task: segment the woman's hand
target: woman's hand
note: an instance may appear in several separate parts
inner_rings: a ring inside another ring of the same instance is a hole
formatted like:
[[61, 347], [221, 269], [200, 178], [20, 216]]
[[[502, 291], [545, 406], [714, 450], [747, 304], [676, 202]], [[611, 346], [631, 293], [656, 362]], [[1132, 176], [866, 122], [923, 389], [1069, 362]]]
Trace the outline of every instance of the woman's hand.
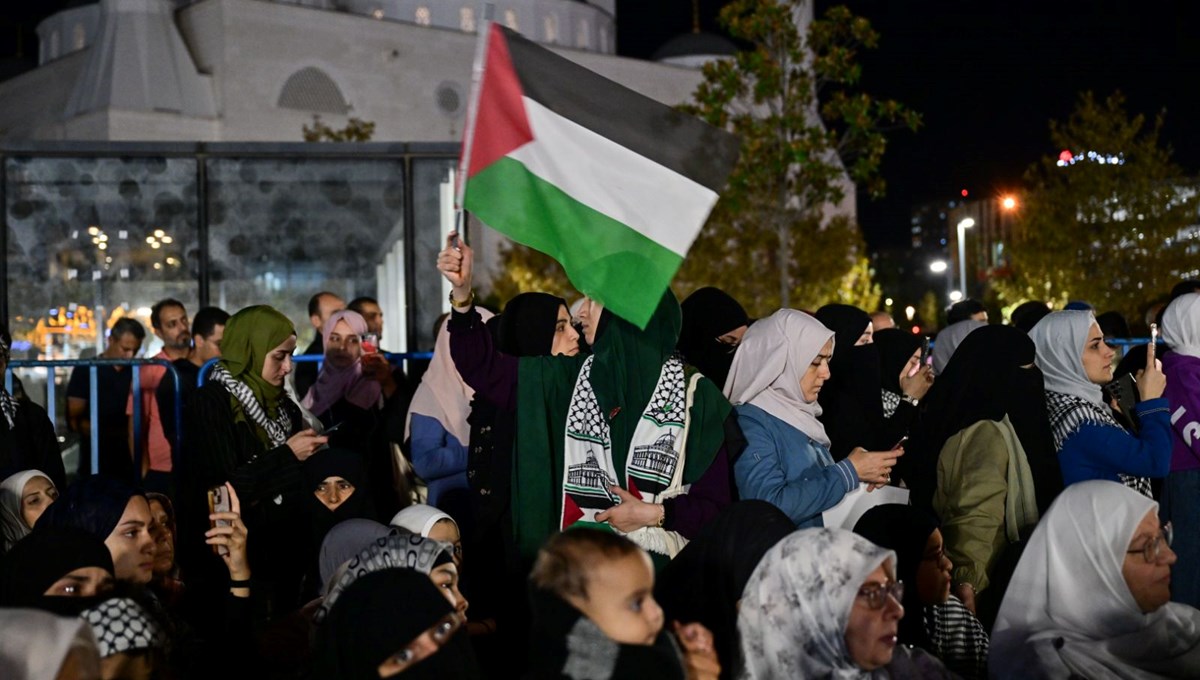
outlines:
[[596, 515], [596, 522], [607, 522], [614, 528], [625, 533], [629, 533], [644, 527], [657, 526], [665, 511], [663, 505], [646, 503], [636, 496], [618, 486], [612, 486], [609, 491], [621, 498], [621, 503], [607, 510]]
[[446, 247], [439, 253], [437, 268], [451, 284], [453, 288], [452, 294], [455, 300], [465, 303], [470, 297], [472, 286], [473, 264], [473, 251], [454, 231], [448, 235]]
[[963, 582], [955, 585], [954, 594], [973, 614], [977, 614], [976, 610], [975, 591], [973, 585]]
[[361, 359], [362, 372], [365, 377], [379, 383], [385, 396], [389, 397], [396, 391], [397, 387], [390, 365], [385, 357], [377, 353], [369, 353], [363, 355]]
[[861, 482], [865, 482], [871, 485], [868, 490], [873, 490], [891, 483], [891, 471], [896, 463], [896, 459], [904, 454], [904, 448], [899, 448], [889, 451], [871, 452], [857, 446], [850, 454], [848, 458], [854, 467]]
[[902, 373], [899, 380], [899, 384], [903, 394], [913, 399], [920, 400], [925, 396], [933, 384], [934, 380], [934, 374], [931, 366], [924, 366], [913, 375], [909, 377], [906, 371]]
[[[249, 580], [251, 574], [248, 559], [247, 543], [248, 531], [241, 517], [239, 499], [231, 484], [226, 481], [225, 486], [229, 495], [231, 511], [225, 512], [217, 512], [209, 515], [210, 521], [227, 521], [229, 526], [213, 526], [205, 534], [207, 544], [213, 546], [223, 546], [227, 548], [227, 553], [220, 555], [227, 567], [231, 580], [238, 581]], [[248, 589], [238, 588], [235, 590], [246, 590], [244, 597], [249, 595]]]
[[1167, 383], [1166, 378], [1161, 369], [1161, 364], [1156, 358], [1156, 346], [1152, 343], [1147, 346], [1147, 357], [1146, 366], [1136, 374], [1135, 379], [1141, 401], [1158, 398], [1163, 395]]
[[684, 625], [675, 620], [672, 625], [676, 637], [684, 651], [684, 662], [687, 680], [716, 680], [720, 675], [721, 668], [718, 656], [715, 650], [712, 633], [700, 623], [692, 623]]
[[294, 435], [288, 439], [287, 444], [291, 449], [298, 460], [302, 462], [312, 455], [322, 446], [326, 444], [328, 440], [328, 436], [318, 435], [313, 429], [309, 428], [302, 431]]

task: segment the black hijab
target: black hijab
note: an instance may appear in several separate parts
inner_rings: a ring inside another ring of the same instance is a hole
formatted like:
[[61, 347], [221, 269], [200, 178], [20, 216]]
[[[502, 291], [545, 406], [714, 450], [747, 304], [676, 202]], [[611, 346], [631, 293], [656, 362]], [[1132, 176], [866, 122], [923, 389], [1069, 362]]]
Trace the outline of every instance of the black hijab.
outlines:
[[915, 334], [896, 328], [888, 328], [874, 332], [874, 346], [879, 355], [881, 387], [897, 394], [902, 393], [899, 381], [900, 373], [914, 353], [924, 348], [927, 342], [923, 336]]
[[[329, 530], [338, 523], [350, 519], [376, 519], [368, 488], [365, 463], [361, 454], [355, 451], [344, 449], [326, 449], [317, 452], [304, 461], [302, 467], [307, 493], [305, 500], [310, 512], [314, 533], [314, 550], [318, 550]], [[329, 477], [341, 477], [354, 486], [354, 492], [332, 511], [326, 507], [314, 493], [319, 484]]]
[[697, 289], [681, 303], [683, 321], [677, 347], [687, 362], [694, 366], [720, 388], [724, 386], [733, 358], [736, 347], [717, 342], [718, 337], [750, 323], [749, 317], [743, 307], [731, 296], [714, 286]]
[[[378, 665], [406, 646], [453, 611], [453, 607], [426, 575], [412, 569], [392, 568], [366, 574], [358, 578], [343, 591], [316, 634], [313, 677], [352, 680], [378, 679]], [[471, 679], [482, 677], [464, 624], [437, 652], [405, 670], [398, 677], [404, 680], [435, 679]]]
[[745, 500], [730, 505], [705, 526], [701, 532], [659, 573], [654, 596], [665, 611], [665, 621], [699, 622], [712, 632], [722, 668], [721, 678], [733, 678], [738, 668], [739, 646], [737, 631], [737, 604], [752, 573], [765, 553], [783, 538], [795, 531], [795, 524], [776, 506], [762, 500]]
[[880, 358], [878, 351], [870, 345], [854, 345], [870, 325], [870, 317], [865, 311], [849, 305], [831, 304], [819, 309], [814, 316], [835, 334], [834, 353], [829, 365], [831, 374], [819, 393], [818, 400], [823, 410], [821, 420], [830, 439], [830, 452], [835, 460], [843, 460], [857, 445], [871, 450], [882, 450], [895, 443], [879, 441], [884, 418], [881, 396], [881, 381]]
[[38, 520], [35, 528], [67, 527], [84, 530], [103, 541], [107, 539], [119, 522], [130, 499], [136, 496], [146, 497], [144, 492], [122, 480], [101, 475], [95, 475], [78, 479], [66, 489], [59, 499], [49, 506]]
[[533, 292], [516, 295], [506, 304], [500, 318], [496, 339], [499, 351], [516, 357], [533, 356], [547, 356], [551, 353], [558, 317], [559, 309], [567, 307], [566, 300], [549, 294]]
[[1023, 447], [1033, 475], [1039, 512], [1043, 514], [1062, 487], [1061, 473], [1049, 425], [1042, 373], [1034, 364], [1036, 347], [1027, 334], [1012, 326], [990, 325], [975, 330], [965, 338], [925, 398], [923, 414], [906, 449], [910, 471], [907, 481], [912, 493], [912, 504], [929, 508], [937, 482], [937, 459], [947, 439], [981, 420], [1000, 421], [1007, 414]]
[[895, 551], [897, 556], [896, 578], [904, 582], [905, 590], [902, 603], [905, 613], [899, 624], [898, 638], [900, 643], [928, 650], [932, 648], [925, 629], [923, 613], [925, 604], [921, 602], [917, 585], [917, 573], [923, 560], [927, 541], [940, 524], [932, 513], [923, 509], [901, 504], [884, 504], [872, 508], [862, 515], [852, 530], [877, 545]]
[[36, 608], [72, 616], [87, 608], [88, 604], [80, 604], [82, 598], [43, 595], [60, 578], [75, 570], [87, 567], [99, 567], [112, 574], [114, 569], [110, 551], [101, 539], [82, 529], [67, 527], [43, 527], [39, 521], [38, 529], [21, 540], [0, 560], [0, 607], [23, 607]]

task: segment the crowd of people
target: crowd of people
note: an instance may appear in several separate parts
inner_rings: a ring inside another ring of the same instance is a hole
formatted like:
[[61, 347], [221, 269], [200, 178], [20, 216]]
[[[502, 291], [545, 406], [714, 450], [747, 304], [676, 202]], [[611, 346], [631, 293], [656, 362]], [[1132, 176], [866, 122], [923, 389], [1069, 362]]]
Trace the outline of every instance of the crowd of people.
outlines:
[[[136, 410], [129, 367], [77, 368], [67, 384], [68, 425], [88, 447], [94, 421], [99, 449], [68, 474], [47, 412], [24, 395], [0, 390], [0, 678], [687, 678], [1200, 678], [1200, 281], [1181, 282], [1155, 320], [1164, 341], [1119, 353], [1107, 341], [1130, 335], [1123, 319], [1076, 302], [1059, 311], [1033, 300], [995, 324], [977, 301], [957, 303], [934, 341], [896, 328], [888, 315], [839, 304], [751, 319], [737, 301], [715, 287], [696, 290], [681, 303], [667, 290], [644, 329], [614, 315], [592, 298], [576, 304], [547, 293], [521, 293], [494, 313], [474, 304], [472, 249], [452, 236], [436, 263], [452, 289], [429, 365], [392, 365], [379, 345], [384, 319], [376, 300], [316, 293], [307, 308], [321, 362], [294, 364], [298, 335], [294, 322], [270, 306], [196, 312], [170, 298], [153, 306], [150, 325], [174, 369], [143, 367]], [[146, 332], [136, 320], [122, 318], [109, 331], [104, 359], [138, 356]], [[0, 331], [0, 372], [6, 366], [12, 338]]]

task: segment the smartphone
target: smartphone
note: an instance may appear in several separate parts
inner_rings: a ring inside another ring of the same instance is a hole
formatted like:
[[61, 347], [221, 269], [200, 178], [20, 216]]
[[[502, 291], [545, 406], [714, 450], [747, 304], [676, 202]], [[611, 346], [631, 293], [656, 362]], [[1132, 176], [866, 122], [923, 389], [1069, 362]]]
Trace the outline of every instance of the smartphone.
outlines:
[[1147, 365], [1149, 365], [1151, 359], [1157, 362], [1156, 356], [1157, 350], [1157, 342], [1159, 333], [1157, 323], [1150, 323], [1150, 331], [1151, 337], [1147, 352], [1148, 352], [1148, 358]]
[[[210, 514], [221, 512], [230, 512], [232, 508], [227, 488], [223, 485], [208, 489], [208, 505]], [[231, 525], [230, 520], [210, 520], [211, 527], [222, 527]], [[228, 554], [228, 547], [221, 545], [214, 545], [213, 548], [217, 554], [223, 556]]]
[[345, 422], [344, 420], [337, 423], [330, 427], [325, 429], [321, 436], [326, 436], [334, 432], [340, 428]]
[[366, 333], [361, 338], [361, 347], [364, 354], [373, 354], [378, 352], [378, 336], [373, 333]]
[[899, 449], [908, 441], [909, 437], [905, 434], [891, 449], [892, 451]]

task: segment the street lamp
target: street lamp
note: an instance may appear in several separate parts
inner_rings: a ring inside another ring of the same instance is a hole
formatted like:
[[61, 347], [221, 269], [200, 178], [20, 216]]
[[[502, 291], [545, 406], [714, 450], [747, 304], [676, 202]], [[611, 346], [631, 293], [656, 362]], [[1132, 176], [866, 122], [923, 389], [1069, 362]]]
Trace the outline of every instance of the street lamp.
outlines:
[[949, 295], [952, 285], [952, 274], [949, 273], [949, 264], [944, 260], [939, 259], [930, 262], [929, 267], [930, 271], [935, 274], [946, 274], [946, 285], [947, 295]]
[[1007, 211], [1011, 211], [1015, 209], [1017, 205], [1016, 198], [1010, 195], [1003, 197], [1001, 201], [1002, 208]]
[[949, 300], [953, 303], [963, 300], [963, 293], [957, 290], [954, 290], [949, 293]]
[[966, 279], [965, 252], [965, 230], [974, 226], [976, 221], [972, 218], [968, 217], [958, 222], [957, 227], [958, 254], [959, 262], [960, 288], [962, 295], [966, 295], [968, 291]]

